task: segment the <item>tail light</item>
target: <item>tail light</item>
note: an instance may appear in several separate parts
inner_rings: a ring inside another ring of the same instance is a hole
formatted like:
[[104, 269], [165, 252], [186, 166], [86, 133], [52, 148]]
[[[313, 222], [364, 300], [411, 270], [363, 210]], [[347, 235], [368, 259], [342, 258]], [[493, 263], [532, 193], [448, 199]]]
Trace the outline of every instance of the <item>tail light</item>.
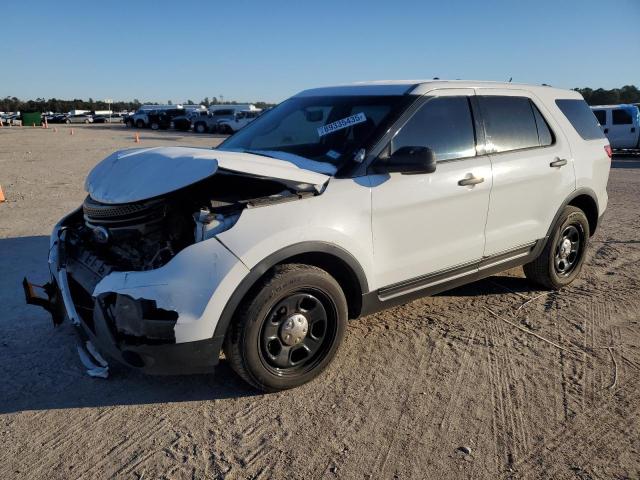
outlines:
[[612, 149], [610, 145], [606, 145], [605, 144], [604, 149], [607, 155], [611, 160], [612, 157]]

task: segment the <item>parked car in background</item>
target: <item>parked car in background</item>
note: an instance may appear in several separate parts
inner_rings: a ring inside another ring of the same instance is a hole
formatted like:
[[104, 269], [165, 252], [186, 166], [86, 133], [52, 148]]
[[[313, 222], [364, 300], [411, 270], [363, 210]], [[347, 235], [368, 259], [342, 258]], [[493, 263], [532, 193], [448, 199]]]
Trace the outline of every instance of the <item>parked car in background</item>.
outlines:
[[74, 114], [72, 115], [66, 115], [65, 118], [64, 123], [68, 124], [77, 123], [82, 123], [86, 124], [93, 123], [93, 117], [89, 114]]
[[612, 105], [592, 106], [591, 108], [601, 127], [604, 133], [608, 138], [612, 148], [616, 150], [625, 149], [640, 149], [640, 111], [637, 105], [621, 104], [619, 105]]
[[4, 115], [3, 119], [3, 123], [7, 125], [21, 125], [22, 123], [22, 119], [20, 114], [19, 113], [16, 113], [12, 114]]
[[257, 108], [256, 110], [238, 112], [234, 114], [234, 118], [230, 119], [220, 120], [217, 125], [217, 131], [221, 133], [233, 134], [234, 133], [245, 126], [249, 123], [257, 118], [263, 112]]
[[232, 105], [223, 104], [225, 105], [213, 105], [209, 107], [207, 112], [199, 112], [198, 116], [192, 118], [193, 130], [198, 133], [205, 133], [210, 132], [214, 133], [219, 131], [218, 127], [221, 121], [226, 120], [234, 120], [236, 113], [243, 111], [252, 111], [257, 109], [253, 104]]
[[123, 121], [123, 117], [121, 114], [113, 113], [115, 114], [107, 115], [94, 115], [93, 118], [93, 123], [122, 123]]
[[163, 112], [170, 112], [169, 114], [172, 118], [179, 115], [185, 115], [189, 112], [202, 108], [197, 105], [190, 105], [186, 106], [178, 105], [143, 105], [138, 111], [126, 118], [126, 122], [127, 126], [141, 128], [146, 128], [151, 127], [151, 123], [149, 120], [149, 114], [155, 114], [159, 115]]
[[350, 320], [523, 265], [527, 279], [543, 288], [558, 290], [574, 282], [584, 265], [591, 236], [596, 232], [608, 202], [607, 187], [612, 151], [591, 110], [578, 92], [547, 87], [492, 82], [398, 81], [320, 88], [303, 91], [273, 108], [215, 148], [169, 147], [130, 149], [110, 155], [90, 171], [85, 184], [88, 194], [83, 204], [55, 225], [48, 250], [49, 283], [42, 287], [45, 297], [34, 296], [35, 286], [24, 280], [26, 301], [50, 311], [56, 324], [69, 317], [102, 355], [148, 373], [180, 374], [213, 371], [223, 350], [229, 366], [256, 389], [273, 392], [302, 385], [321, 373], [336, 354]]
[[59, 123], [66, 123], [67, 115], [67, 114], [56, 113], [51, 115], [46, 116], [47, 123], [54, 123], [52, 124]]
[[172, 109], [155, 111], [149, 112], [147, 116], [149, 128], [153, 130], [164, 129], [170, 128], [174, 118], [184, 116], [184, 109], [177, 109]]

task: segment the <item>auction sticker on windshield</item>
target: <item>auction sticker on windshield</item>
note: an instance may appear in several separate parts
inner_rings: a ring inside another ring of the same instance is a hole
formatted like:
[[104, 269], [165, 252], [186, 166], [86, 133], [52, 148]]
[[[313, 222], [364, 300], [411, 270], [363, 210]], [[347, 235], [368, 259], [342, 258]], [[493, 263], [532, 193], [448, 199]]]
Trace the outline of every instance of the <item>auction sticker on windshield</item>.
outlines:
[[336, 121], [318, 128], [317, 130], [320, 137], [349, 127], [358, 124], [366, 122], [366, 116], [363, 112], [356, 114]]

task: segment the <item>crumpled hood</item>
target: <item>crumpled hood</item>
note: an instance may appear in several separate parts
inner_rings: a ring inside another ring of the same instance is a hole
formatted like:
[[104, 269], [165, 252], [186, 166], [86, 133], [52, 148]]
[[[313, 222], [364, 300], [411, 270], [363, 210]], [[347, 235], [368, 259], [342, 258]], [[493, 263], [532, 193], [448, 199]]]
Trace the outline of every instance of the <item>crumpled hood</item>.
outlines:
[[275, 159], [249, 153], [233, 152], [191, 147], [155, 147], [150, 148], [122, 150], [114, 153], [99, 163], [89, 174], [85, 183], [85, 189], [93, 199], [101, 203], [114, 204], [134, 202], [170, 193], [214, 175], [219, 169], [279, 180], [287, 182], [313, 185], [319, 191], [331, 176], [302, 167], [295, 162]]

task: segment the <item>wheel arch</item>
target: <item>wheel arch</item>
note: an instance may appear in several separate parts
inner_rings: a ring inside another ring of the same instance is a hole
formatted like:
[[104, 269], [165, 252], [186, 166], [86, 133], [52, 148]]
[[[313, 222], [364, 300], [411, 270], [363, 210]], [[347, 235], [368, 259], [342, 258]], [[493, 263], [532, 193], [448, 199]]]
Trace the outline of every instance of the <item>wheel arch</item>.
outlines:
[[358, 318], [362, 309], [362, 295], [368, 292], [368, 283], [363, 268], [353, 255], [341, 247], [330, 243], [312, 241], [314, 242], [303, 242], [286, 247], [275, 252], [256, 264], [238, 286], [225, 305], [214, 331], [214, 338], [223, 338], [238, 308], [246, 297], [251, 294], [254, 286], [270, 271], [278, 265], [289, 263], [302, 263], [315, 266], [324, 270], [334, 277], [344, 291], [348, 306], [349, 318]]
[[599, 207], [596, 194], [592, 189], [584, 187], [577, 190], [567, 197], [557, 211], [548, 229], [546, 238], [549, 238], [553, 229], [557, 222], [562, 212], [566, 206], [573, 206], [582, 210], [587, 218], [589, 224], [590, 236], [593, 236], [598, 226], [599, 218]]

